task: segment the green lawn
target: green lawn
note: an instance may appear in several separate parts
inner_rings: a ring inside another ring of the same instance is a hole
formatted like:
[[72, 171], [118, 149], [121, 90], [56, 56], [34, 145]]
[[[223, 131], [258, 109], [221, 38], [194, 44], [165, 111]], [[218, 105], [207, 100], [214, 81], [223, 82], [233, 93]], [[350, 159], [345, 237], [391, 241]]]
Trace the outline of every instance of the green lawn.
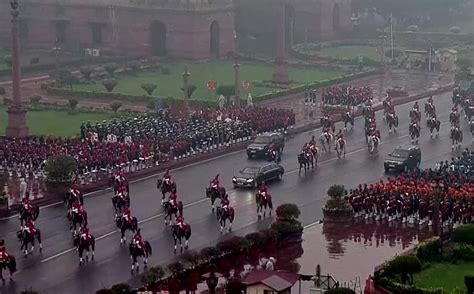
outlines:
[[[183, 95], [181, 90], [182, 84], [182, 73], [184, 70], [184, 63], [174, 63], [163, 65], [171, 70], [170, 75], [164, 75], [159, 72], [147, 72], [141, 73], [136, 76], [122, 76], [118, 77], [118, 84], [113, 92], [135, 95], [142, 95], [146, 93], [141, 88], [141, 84], [146, 83], [154, 83], [158, 86], [153, 95], [159, 96], [180, 98]], [[189, 79], [191, 84], [198, 87], [193, 95], [193, 99], [205, 100], [216, 99], [209, 94], [206, 85], [207, 81], [212, 80], [217, 81], [218, 85], [232, 85], [234, 82], [234, 73], [233, 62], [229, 61], [217, 61], [213, 62], [196, 64], [189, 64], [188, 69], [191, 74]], [[251, 85], [249, 90], [254, 96], [271, 92], [278, 89], [268, 87], [256, 87], [252, 82], [260, 82], [272, 79], [273, 68], [272, 64], [253, 62], [241, 62], [241, 80], [249, 80]], [[295, 82], [295, 85], [331, 78], [343, 75], [343, 73], [335, 71], [297, 68], [289, 67], [289, 78]], [[75, 89], [104, 92], [105, 90], [101, 83], [89, 85], [75, 85]]]
[[[84, 113], [70, 114], [65, 110], [44, 110], [40, 111], [29, 111], [27, 114], [27, 121], [30, 134], [39, 135], [70, 136], [75, 136], [80, 134], [80, 124], [89, 120], [92, 122], [97, 121], [101, 121], [105, 119], [111, 119], [114, 115], [111, 113]], [[6, 111], [5, 107], [0, 107], [0, 135], [4, 135], [7, 121], [6, 116]]]
[[367, 57], [373, 60], [379, 60], [379, 56], [376, 51], [376, 47], [370, 46], [338, 46], [336, 47], [327, 47], [317, 51], [316, 50], [317, 54], [323, 57], [330, 57], [340, 59], [346, 59], [350, 58], [351, 59], [356, 58], [360, 56]]
[[446, 290], [451, 290], [457, 287], [464, 288], [464, 276], [469, 275], [474, 275], [474, 262], [467, 262], [465, 263], [456, 264], [444, 263], [434, 263], [430, 265], [430, 267], [414, 276], [415, 284], [420, 287], [427, 288], [442, 288]]

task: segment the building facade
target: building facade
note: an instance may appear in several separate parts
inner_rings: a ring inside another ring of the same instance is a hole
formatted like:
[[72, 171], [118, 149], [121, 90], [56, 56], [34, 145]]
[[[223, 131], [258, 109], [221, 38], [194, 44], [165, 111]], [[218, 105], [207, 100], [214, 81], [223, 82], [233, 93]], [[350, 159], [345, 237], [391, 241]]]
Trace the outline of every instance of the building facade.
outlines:
[[[81, 53], [88, 49], [99, 49], [101, 54], [139, 56], [167, 56], [175, 58], [198, 59], [206, 59], [224, 57], [236, 51], [235, 36], [240, 38], [248, 33], [256, 35], [268, 35], [273, 39], [275, 24], [274, 12], [279, 4], [285, 5], [287, 41], [291, 43], [305, 41], [324, 40], [336, 37], [338, 33], [351, 31], [351, 15], [350, 0], [283, 0], [284, 2], [272, 0], [91, 0], [20, 0], [20, 32], [23, 47], [30, 49], [50, 50], [57, 45], [63, 49]], [[9, 42], [10, 22], [8, 1], [0, 1], [0, 47], [8, 47]]]

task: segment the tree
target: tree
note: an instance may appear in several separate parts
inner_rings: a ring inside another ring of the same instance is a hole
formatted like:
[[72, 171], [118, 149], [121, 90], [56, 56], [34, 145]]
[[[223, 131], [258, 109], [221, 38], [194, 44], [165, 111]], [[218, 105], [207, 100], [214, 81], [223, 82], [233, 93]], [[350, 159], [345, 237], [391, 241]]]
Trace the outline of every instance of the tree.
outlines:
[[152, 83], [143, 83], [141, 86], [141, 87], [147, 94], [151, 96], [156, 88], [157, 88], [157, 85]]
[[296, 204], [286, 203], [288, 204], [283, 204], [277, 207], [276, 214], [277, 214], [277, 218], [281, 220], [294, 220], [298, 218], [301, 212], [300, 211]]
[[74, 111], [76, 108], [78, 104], [78, 100], [74, 99], [69, 99], [68, 103], [71, 110]]
[[159, 281], [164, 277], [165, 273], [162, 267], [158, 266], [154, 267], [151, 267], [148, 271], [143, 277], [142, 279], [143, 283], [147, 286], [150, 286]]
[[56, 77], [56, 81], [62, 86], [63, 85], [69, 85], [72, 89], [72, 85], [74, 81], [74, 77], [71, 71], [65, 70], [61, 70], [60, 72], [59, 70], [59, 75], [60, 76]]
[[3, 63], [4, 63], [9, 67], [13, 66], [12, 65], [12, 57], [9, 55], [5, 56], [3, 58]]
[[141, 62], [136, 60], [132, 60], [134, 61], [131, 61], [127, 63], [127, 67], [134, 73], [135, 73], [139, 70], [141, 66]]
[[170, 272], [174, 275], [176, 275], [180, 273], [184, 270], [184, 267], [182, 263], [178, 261], [179, 262], [174, 262], [168, 265], [167, 267], [169, 271]]
[[[189, 85], [188, 88], [188, 97], [186, 98], [190, 99], [197, 88], [195, 85]], [[181, 90], [184, 92], [184, 88], [182, 86]]]
[[112, 286], [111, 290], [113, 294], [127, 294], [131, 293], [131, 288], [128, 284], [122, 283], [118, 284], [117, 284], [113, 286]]
[[220, 87], [219, 85], [216, 91], [217, 96], [218, 95], [222, 95], [225, 97], [229, 97], [235, 94], [235, 89], [234, 85], [221, 85]]
[[112, 102], [110, 105], [110, 107], [113, 111], [114, 113], [118, 113], [117, 112], [122, 105], [122, 103], [118, 102]]
[[6, 93], [6, 92], [5, 88], [0, 86], [0, 95], [5, 95]]
[[117, 86], [118, 82], [116, 80], [112, 79], [107, 79], [103, 81], [102, 84], [107, 91], [107, 92], [111, 93], [116, 86]]
[[84, 66], [80, 68], [80, 72], [84, 78], [84, 79], [89, 80], [90, 80], [91, 75], [93, 71], [91, 67], [87, 66]]
[[109, 75], [113, 76], [115, 72], [119, 67], [119, 65], [115, 63], [109, 63], [104, 66], [104, 68]]
[[395, 274], [400, 274], [402, 283], [406, 283], [413, 284], [413, 274], [422, 271], [422, 265], [420, 261], [416, 256], [410, 255], [401, 255], [403, 256], [398, 256], [391, 260], [388, 265], [388, 270]]

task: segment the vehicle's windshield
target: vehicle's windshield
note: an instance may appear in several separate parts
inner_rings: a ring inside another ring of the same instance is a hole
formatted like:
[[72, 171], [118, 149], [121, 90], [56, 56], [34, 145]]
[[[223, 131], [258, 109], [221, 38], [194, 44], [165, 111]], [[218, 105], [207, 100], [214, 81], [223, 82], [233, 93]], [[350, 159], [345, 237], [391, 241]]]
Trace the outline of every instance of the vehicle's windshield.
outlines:
[[248, 167], [244, 168], [241, 172], [241, 173], [246, 174], [254, 174], [258, 173], [259, 169], [258, 167]]
[[260, 136], [256, 138], [254, 142], [255, 143], [263, 144], [267, 144], [271, 143], [271, 137], [267, 136]]
[[405, 158], [409, 156], [409, 151], [407, 150], [399, 149], [395, 149], [391, 154], [391, 156], [396, 157], [398, 157]]

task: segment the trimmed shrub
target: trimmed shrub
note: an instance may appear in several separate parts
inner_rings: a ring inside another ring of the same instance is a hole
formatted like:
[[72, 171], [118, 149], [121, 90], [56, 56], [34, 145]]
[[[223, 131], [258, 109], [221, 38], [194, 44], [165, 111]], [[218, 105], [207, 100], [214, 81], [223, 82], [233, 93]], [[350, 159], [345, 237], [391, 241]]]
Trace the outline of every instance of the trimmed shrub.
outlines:
[[205, 260], [209, 260], [213, 259], [217, 257], [221, 254], [221, 251], [216, 247], [205, 247], [207, 248], [203, 248], [200, 252], [201, 256], [201, 258]]
[[217, 87], [216, 93], [217, 95], [221, 95], [221, 94], [225, 97], [229, 97], [235, 94], [235, 89], [234, 85], [221, 85]]
[[182, 263], [178, 261], [179, 262], [175, 262], [168, 265], [167, 267], [170, 273], [172, 273], [174, 275], [181, 273], [184, 269], [184, 267]]
[[355, 291], [351, 289], [347, 288], [336, 288], [334, 289], [330, 289], [325, 292], [325, 294], [355, 294]]
[[52, 182], [59, 182], [70, 181], [73, 175], [77, 168], [77, 164], [75, 160], [71, 156], [65, 155], [58, 155], [56, 156], [49, 157], [46, 163], [45, 170], [47, 174], [46, 180]]
[[76, 99], [69, 99], [68, 103], [71, 110], [75, 110], [78, 104], [78, 100]]
[[300, 211], [297, 205], [289, 203], [285, 204], [283, 204], [277, 207], [276, 211], [277, 217], [280, 220], [294, 220], [298, 218], [301, 212]]
[[407, 284], [405, 283], [413, 284], [413, 274], [422, 271], [422, 265], [420, 261], [416, 256], [410, 255], [401, 255], [403, 256], [398, 256], [393, 259], [388, 263], [387, 270], [392, 273], [396, 274], [400, 274], [402, 283]]
[[296, 221], [277, 221], [273, 223], [272, 222], [271, 229], [272, 229], [276, 231], [280, 236], [283, 235], [287, 235], [295, 233], [302, 232], [303, 231], [303, 227], [300, 222]]
[[171, 70], [169, 68], [165, 67], [164, 66], [161, 70], [161, 74], [165, 75], [169, 75], [171, 74]]
[[37, 95], [30, 97], [30, 103], [35, 106], [37, 106], [40, 102], [42, 98], [41, 96]]
[[107, 92], [111, 93], [116, 86], [117, 86], [118, 82], [116, 80], [112, 79], [107, 79], [103, 81], [102, 84], [107, 91]]
[[199, 253], [193, 250], [187, 250], [181, 256], [184, 261], [194, 267], [198, 264], [201, 259]]
[[88, 66], [84, 66], [80, 68], [80, 72], [85, 80], [90, 80], [91, 75], [93, 71], [94, 70], [90, 67]]
[[131, 288], [128, 284], [122, 283], [111, 286], [113, 287], [111, 289], [111, 290], [113, 294], [127, 294], [131, 293]]
[[110, 107], [114, 113], [118, 113], [116, 112], [118, 111], [121, 106], [122, 108], [122, 103], [120, 102], [112, 102], [110, 105]]
[[457, 262], [459, 260], [469, 261], [473, 261], [474, 259], [474, 246], [463, 243], [456, 243], [452, 249], [452, 260], [453, 262]]
[[12, 104], [13, 100], [12, 102], [12, 99], [8, 98], [4, 98], [3, 101], [4, 105], [8, 106]]
[[114, 294], [111, 289], [107, 289], [103, 288], [105, 289], [101, 289], [95, 292], [95, 294]]
[[258, 247], [264, 245], [266, 240], [265, 237], [265, 235], [261, 232], [253, 232], [255, 233], [250, 233], [246, 235], [245, 236], [249, 243], [249, 246], [254, 247]]
[[39, 64], [40, 60], [40, 58], [38, 57], [33, 57], [31, 58], [30, 59], [30, 65]]
[[[186, 98], [190, 99], [197, 88], [195, 85], [188, 85], [188, 97]], [[181, 90], [184, 92], [184, 88], [182, 86]]]
[[141, 86], [141, 87], [147, 94], [151, 96], [156, 88], [157, 88], [157, 85], [152, 83], [143, 83]]
[[334, 199], [339, 199], [343, 197], [345, 193], [345, 187], [342, 185], [332, 185], [328, 190], [327, 195], [328, 193], [328, 196]]
[[432, 261], [437, 260], [440, 258], [442, 243], [441, 239], [438, 237], [434, 237], [421, 243], [417, 246], [416, 251], [416, 255], [419, 260], [423, 262], [428, 262]]
[[104, 66], [105, 71], [110, 75], [112, 76], [119, 67], [119, 65], [115, 63], [109, 63]]
[[142, 280], [145, 285], [148, 286], [152, 285], [156, 282], [160, 280], [164, 277], [165, 273], [162, 267], [158, 266], [154, 267], [151, 267], [148, 271], [143, 277]]
[[0, 95], [5, 95], [6, 93], [6, 91], [4, 87], [0, 87]]
[[450, 27], [449, 31], [452, 33], [457, 34], [461, 33], [461, 28], [457, 26], [454, 26]]
[[453, 230], [452, 235], [452, 241], [456, 243], [465, 243], [474, 246], [474, 224], [466, 224], [458, 227]]

